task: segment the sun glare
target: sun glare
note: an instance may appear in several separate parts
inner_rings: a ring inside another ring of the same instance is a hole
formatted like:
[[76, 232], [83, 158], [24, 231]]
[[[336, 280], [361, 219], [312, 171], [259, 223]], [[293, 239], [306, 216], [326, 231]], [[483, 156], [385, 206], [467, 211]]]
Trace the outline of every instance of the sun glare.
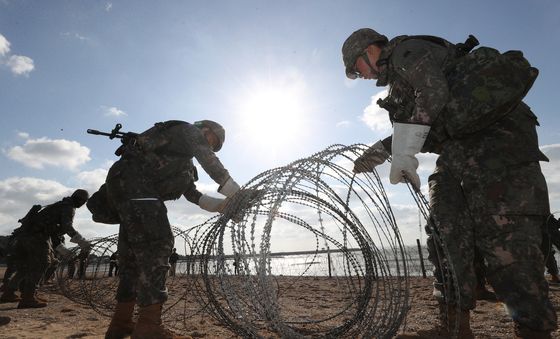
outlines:
[[292, 144], [302, 138], [303, 126], [306, 113], [305, 102], [303, 96], [303, 91], [297, 86], [292, 87], [284, 86], [260, 86], [247, 93], [246, 97], [242, 99], [241, 105], [239, 113], [243, 131], [254, 142], [266, 143], [268, 147], [275, 148], [285, 145]]

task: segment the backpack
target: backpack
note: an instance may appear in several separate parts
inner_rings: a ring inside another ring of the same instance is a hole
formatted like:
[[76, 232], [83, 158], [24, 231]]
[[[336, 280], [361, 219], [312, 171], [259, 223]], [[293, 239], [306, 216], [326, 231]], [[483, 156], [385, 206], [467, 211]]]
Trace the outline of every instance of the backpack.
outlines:
[[538, 75], [538, 69], [532, 67], [521, 51], [509, 51], [502, 53], [495, 49], [487, 47], [480, 47], [465, 55], [456, 59], [447, 67], [445, 72], [448, 82], [450, 99], [442, 113], [443, 123], [448, 134], [453, 138], [460, 138], [479, 131], [496, 122], [515, 108], [523, 99], [532, 86]]
[[37, 224], [37, 219], [38, 215], [42, 208], [42, 206], [37, 204], [38, 205], [33, 205], [24, 217], [18, 220], [19, 223], [21, 223], [21, 226], [14, 230], [13, 234], [16, 235], [22, 233], [33, 233], [35, 225]]
[[104, 184], [87, 200], [86, 206], [92, 214], [92, 219], [96, 222], [110, 224], [120, 224], [120, 219], [118, 213], [113, 207], [110, 203], [108, 199], [106, 185]]

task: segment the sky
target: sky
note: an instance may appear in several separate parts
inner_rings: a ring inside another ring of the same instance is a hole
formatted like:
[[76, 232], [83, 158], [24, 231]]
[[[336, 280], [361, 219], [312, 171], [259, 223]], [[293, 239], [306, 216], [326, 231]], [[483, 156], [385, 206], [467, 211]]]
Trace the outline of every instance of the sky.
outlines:
[[[424, 34], [440, 36], [452, 42], [463, 42], [469, 34], [474, 34], [482, 44], [502, 51], [519, 49], [541, 73], [525, 100], [539, 117], [539, 145], [551, 162], [541, 164], [548, 182], [552, 212], [560, 212], [560, 116], [557, 109], [559, 68], [556, 60], [560, 52], [560, 3], [556, 1], [487, 0], [457, 1], [430, 0], [422, 1], [331, 1], [327, 0], [287, 1], [134, 1], [54, 0], [48, 1], [0, 0], [0, 208], [0, 235], [7, 235], [18, 225], [17, 221], [34, 204], [49, 204], [69, 195], [75, 188], [86, 188], [92, 193], [103, 183], [108, 169], [118, 158], [112, 153], [119, 145], [117, 141], [85, 133], [88, 128], [108, 131], [121, 122], [124, 131], [142, 132], [158, 121], [174, 119], [192, 122], [206, 118], [220, 122], [226, 128], [226, 142], [218, 155], [235, 180], [241, 185], [262, 172], [311, 155], [333, 144], [370, 144], [391, 134], [388, 114], [375, 105], [377, 98], [386, 96], [386, 88], [375, 87], [374, 81], [346, 79], [340, 49], [347, 36], [359, 28], [370, 27], [388, 36]], [[422, 237], [418, 213], [406, 187], [390, 185], [387, 178], [389, 164], [378, 167], [406, 244]], [[212, 215], [182, 199], [167, 203], [171, 224], [183, 227], [198, 225]], [[117, 234], [118, 226], [93, 223], [87, 208], [77, 210], [75, 226], [87, 238]], [[424, 193], [428, 176], [434, 168], [435, 154], [422, 154], [419, 169]], [[203, 192], [216, 196], [217, 185], [200, 170], [198, 186]]]

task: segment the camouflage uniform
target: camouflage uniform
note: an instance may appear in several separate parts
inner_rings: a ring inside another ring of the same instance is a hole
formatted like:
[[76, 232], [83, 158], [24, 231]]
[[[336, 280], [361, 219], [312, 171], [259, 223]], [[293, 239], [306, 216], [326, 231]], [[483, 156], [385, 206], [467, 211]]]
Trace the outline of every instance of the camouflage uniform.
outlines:
[[560, 249], [560, 233], [558, 229], [558, 221], [551, 214], [547, 219], [547, 221], [543, 228], [543, 237], [541, 246], [541, 250], [545, 258], [545, 266], [549, 275], [558, 275], [559, 271], [557, 262], [555, 258], [555, 251], [553, 248], [553, 244], [558, 249]]
[[138, 136], [136, 142], [125, 147], [121, 159], [114, 164], [109, 171], [106, 181], [108, 200], [118, 213], [120, 221], [118, 248], [119, 258], [119, 284], [116, 297], [118, 302], [129, 302], [135, 300], [140, 307], [166, 302], [167, 298], [167, 290], [165, 285], [167, 272], [170, 266], [168, 260], [174, 246], [174, 240], [164, 201], [183, 197], [196, 204], [202, 194], [195, 188], [196, 170], [192, 161], [193, 156], [214, 181], [223, 185], [229, 178], [229, 174], [211, 149], [200, 129], [188, 123], [180, 121], [168, 121], [156, 125]]
[[[538, 162], [549, 160], [539, 151], [536, 131], [537, 119], [528, 106], [522, 102], [496, 122], [480, 127], [477, 132], [452, 138], [446, 129], [446, 119], [453, 118], [453, 107], [448, 86], [448, 71], [456, 57], [452, 44], [397, 36], [382, 49], [378, 64], [381, 68], [377, 86], [390, 85], [390, 100], [394, 105], [390, 110], [391, 121], [426, 125], [430, 125], [431, 129], [422, 151], [439, 154], [435, 171], [429, 178], [431, 212], [438, 232], [447, 246], [457, 280], [460, 307], [464, 310], [474, 309], [476, 277], [473, 261], [476, 248], [487, 262], [487, 278], [500, 300], [504, 302], [515, 322], [535, 330], [550, 330], [556, 328], [556, 315], [548, 298], [548, 288], [543, 276], [543, 257], [539, 247], [541, 243], [541, 226], [549, 213], [547, 186]], [[448, 302], [457, 302], [456, 296], [447, 295]]]
[[39, 212], [30, 223], [24, 222], [15, 238], [14, 249], [14, 256], [16, 263], [16, 275], [10, 279], [9, 286], [10, 290], [17, 290], [20, 283], [23, 281], [22, 290], [22, 294], [33, 295], [39, 286], [39, 284], [47, 269], [51, 265], [55, 259], [51, 239], [51, 237], [59, 237], [60, 235], [67, 234], [72, 237], [77, 233], [73, 226], [73, 220], [75, 213], [75, 207], [71, 197], [67, 197], [56, 203], [47, 206]]

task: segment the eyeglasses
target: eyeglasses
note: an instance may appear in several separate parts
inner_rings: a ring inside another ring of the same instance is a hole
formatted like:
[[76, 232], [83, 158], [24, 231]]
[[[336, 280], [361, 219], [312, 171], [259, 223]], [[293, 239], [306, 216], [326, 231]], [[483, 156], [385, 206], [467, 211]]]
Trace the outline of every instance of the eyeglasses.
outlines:
[[[365, 49], [356, 59], [356, 64], [360, 57], [363, 58], [363, 59], [370, 69], [374, 69], [370, 62], [369, 58]], [[352, 71], [349, 75], [349, 78], [353, 79], [362, 78], [364, 77], [359, 70], [357, 70], [355, 66], [354, 64], [354, 68]]]

